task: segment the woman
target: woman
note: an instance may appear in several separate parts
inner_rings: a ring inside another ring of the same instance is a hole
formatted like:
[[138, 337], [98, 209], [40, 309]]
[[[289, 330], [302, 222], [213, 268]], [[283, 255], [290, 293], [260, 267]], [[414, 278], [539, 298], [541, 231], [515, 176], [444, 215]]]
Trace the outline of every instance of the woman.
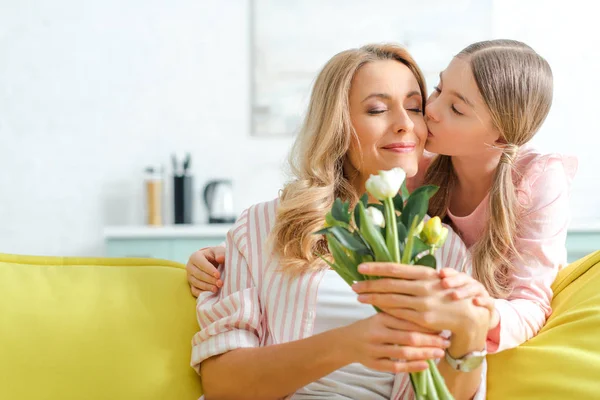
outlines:
[[[440, 75], [440, 83], [428, 101], [425, 115], [429, 130], [426, 149], [439, 155], [423, 157], [418, 174], [410, 182], [413, 188], [425, 183], [439, 185], [440, 189], [430, 204], [430, 215], [441, 215], [461, 236], [473, 256], [473, 275], [494, 299], [475, 299], [475, 304], [488, 306], [493, 302], [495, 312], [487, 343], [488, 352], [495, 352], [514, 347], [533, 337], [541, 328], [551, 312], [552, 291], [550, 287], [562, 265], [566, 264], [566, 232], [570, 220], [569, 203], [570, 184], [576, 169], [575, 159], [552, 154], [541, 154], [526, 145], [536, 133], [547, 115], [552, 101], [552, 73], [546, 61], [525, 44], [509, 40], [494, 40], [472, 44], [456, 56]], [[216, 248], [202, 250], [192, 255], [188, 264], [188, 278], [195, 290], [214, 290], [222, 284], [211, 262], [222, 261], [222, 252]], [[401, 308], [387, 292], [391, 291], [386, 280], [356, 285], [356, 292], [371, 296], [360, 298], [376, 305], [385, 305], [390, 313], [401, 318], [411, 318], [396, 309]], [[447, 288], [463, 285], [470, 280], [468, 276], [442, 271], [441, 275]], [[469, 285], [457, 290], [454, 297], [459, 299], [476, 294], [482, 287]]]
[[[410, 176], [416, 173], [427, 135], [423, 112], [426, 94], [423, 76], [409, 54], [400, 47], [372, 45], [338, 54], [324, 67], [315, 84], [304, 126], [296, 141], [292, 163], [295, 179], [285, 187], [279, 199], [254, 206], [245, 211], [227, 237], [227, 260], [220, 272], [225, 283], [218, 294], [204, 291], [198, 298], [198, 318], [202, 330], [194, 336], [192, 363], [202, 375], [205, 392], [209, 397], [242, 399], [271, 398], [331, 398], [332, 393], [349, 398], [391, 399], [406, 398], [413, 393], [407, 373], [424, 369], [428, 358], [441, 358], [439, 369], [455, 399], [485, 397], [485, 363], [482, 351], [491, 319], [491, 309], [474, 305], [471, 299], [455, 300], [450, 298], [451, 290], [443, 288], [438, 273], [427, 268], [387, 264], [365, 266], [373, 273], [403, 277], [404, 290], [411, 295], [409, 308], [428, 314], [427, 324], [417, 324], [397, 319], [385, 313], [376, 314], [373, 308], [356, 302], [356, 295], [335, 272], [327, 270], [315, 253], [325, 253], [325, 241], [312, 233], [322, 227], [327, 212], [336, 197], [355, 202], [365, 190], [366, 179], [376, 171], [400, 167]], [[466, 253], [465, 246], [452, 233], [439, 253], [440, 263], [460, 269]], [[476, 361], [468, 368], [456, 370], [453, 361], [467, 356]], [[445, 330], [453, 332], [447, 342], [438, 333]]]

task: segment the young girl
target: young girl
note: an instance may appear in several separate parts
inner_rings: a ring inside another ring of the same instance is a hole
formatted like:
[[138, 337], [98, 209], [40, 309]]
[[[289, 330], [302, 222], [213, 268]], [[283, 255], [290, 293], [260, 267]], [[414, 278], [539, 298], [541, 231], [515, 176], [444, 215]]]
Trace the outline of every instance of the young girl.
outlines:
[[[569, 202], [570, 185], [576, 169], [576, 160], [555, 154], [541, 154], [526, 145], [538, 130], [548, 113], [552, 99], [552, 73], [546, 61], [525, 44], [510, 40], [493, 40], [472, 44], [458, 54], [440, 75], [440, 83], [429, 99], [426, 109], [426, 120], [429, 131], [426, 150], [439, 155], [424, 157], [418, 172], [411, 182], [412, 188], [427, 183], [439, 185], [440, 189], [430, 204], [430, 214], [443, 216], [459, 234], [469, 248], [473, 258], [473, 275], [494, 298], [493, 302], [496, 311], [487, 342], [488, 352], [499, 351], [519, 345], [537, 333], [551, 312], [552, 284], [559, 269], [566, 264], [566, 232], [570, 221]], [[218, 248], [209, 248], [193, 253], [188, 263], [188, 279], [195, 294], [200, 290], [215, 290], [223, 284], [213, 264], [223, 263], [223, 251]], [[381, 290], [374, 281], [367, 287], [357, 285], [357, 293], [374, 293], [369, 299], [373, 304], [389, 300], [390, 294], [377, 294]], [[442, 270], [441, 275], [447, 288], [462, 284], [469, 278]], [[456, 299], [476, 294], [473, 285], [457, 290]], [[404, 318], [408, 317], [397, 310], [394, 315]], [[488, 304], [476, 298], [476, 305]]]
[[[325, 241], [312, 233], [321, 228], [336, 196], [355, 203], [364, 191], [367, 178], [378, 171], [401, 167], [409, 177], [416, 173], [427, 135], [423, 111], [425, 88], [423, 76], [408, 53], [397, 46], [367, 46], [359, 49], [342, 52], [329, 61], [317, 78], [311, 97], [305, 124], [296, 141], [292, 162], [295, 178], [285, 186], [279, 199], [253, 206], [244, 212], [227, 236], [226, 246], [228, 253], [225, 267], [219, 267], [225, 284], [218, 293], [204, 292], [199, 296], [197, 310], [201, 330], [193, 338], [192, 364], [203, 376], [206, 397], [244, 399], [282, 398], [288, 396], [295, 400], [324, 398], [391, 399], [408, 398], [413, 394], [407, 372], [423, 370], [427, 358], [442, 358], [437, 366], [454, 398], [485, 398], [485, 341], [493, 309], [476, 306], [471, 299], [454, 300], [448, 295], [453, 291], [442, 287], [438, 273], [428, 268], [379, 263], [370, 269], [378, 275], [399, 277], [403, 279], [381, 279], [389, 283], [383, 290], [395, 289], [398, 282], [411, 282], [403, 288], [410, 296], [410, 303], [403, 306], [409, 310], [426, 310], [430, 318], [424, 323], [413, 323], [398, 319], [357, 302], [356, 295], [337, 273], [328, 269], [314, 253], [326, 253]], [[438, 253], [439, 263], [459, 269], [466, 254], [464, 244], [452, 233]], [[470, 357], [469, 365], [458, 368], [455, 360]], [[451, 339], [446, 342], [437, 332], [452, 331]]]

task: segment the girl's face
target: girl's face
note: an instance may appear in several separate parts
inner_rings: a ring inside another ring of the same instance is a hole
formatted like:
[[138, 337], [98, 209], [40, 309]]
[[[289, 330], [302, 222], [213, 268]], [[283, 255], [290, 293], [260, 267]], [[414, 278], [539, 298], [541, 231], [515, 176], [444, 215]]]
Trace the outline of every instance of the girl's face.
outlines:
[[353, 79], [349, 95], [349, 102], [351, 122], [358, 140], [353, 139], [346, 163], [345, 168], [358, 172], [358, 178], [363, 182], [372, 174], [377, 174], [379, 170], [389, 170], [396, 167], [402, 168], [409, 177], [417, 173], [419, 159], [422, 155], [427, 135], [427, 129], [422, 111], [422, 95], [416, 78], [409, 68], [400, 62], [393, 60], [382, 60], [365, 64], [358, 70]]
[[459, 58], [454, 58], [445, 70], [440, 73], [440, 80], [438, 85], [427, 101], [426, 114], [426, 119], [429, 132], [426, 145], [427, 150], [434, 153], [452, 156], [480, 156], [490, 152], [490, 146], [494, 146], [499, 139], [500, 135], [493, 125], [489, 111], [481, 95], [468, 62]]

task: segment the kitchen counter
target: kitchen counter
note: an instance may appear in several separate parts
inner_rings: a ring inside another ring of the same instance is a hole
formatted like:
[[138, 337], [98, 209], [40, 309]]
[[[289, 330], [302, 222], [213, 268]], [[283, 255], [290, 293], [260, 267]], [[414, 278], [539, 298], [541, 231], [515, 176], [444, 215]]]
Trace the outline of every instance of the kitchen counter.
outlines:
[[162, 238], [194, 238], [217, 237], [225, 237], [227, 233], [234, 224], [200, 224], [196, 225], [170, 225], [157, 227], [151, 226], [113, 226], [104, 228], [104, 239], [134, 239], [143, 238], [148, 239], [153, 238], [157, 239]]
[[[171, 225], [159, 227], [143, 226], [111, 226], [104, 229], [105, 252], [107, 256], [120, 257], [147, 257], [162, 258], [186, 263], [191, 254], [201, 248], [218, 245], [224, 242], [228, 231], [234, 225], [230, 224], [199, 224], [197, 225]], [[567, 238], [568, 262], [574, 261], [592, 252], [600, 249], [600, 221], [596, 220], [588, 221], [577, 220], [572, 222], [569, 228]]]

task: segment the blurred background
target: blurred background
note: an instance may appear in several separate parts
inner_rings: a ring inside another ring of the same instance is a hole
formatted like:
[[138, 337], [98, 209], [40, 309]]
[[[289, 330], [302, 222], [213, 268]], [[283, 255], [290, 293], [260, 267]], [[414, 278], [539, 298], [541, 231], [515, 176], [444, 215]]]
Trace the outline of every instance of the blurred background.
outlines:
[[251, 204], [275, 198], [286, 179], [285, 160], [302, 117], [313, 81], [320, 67], [338, 51], [372, 42], [398, 42], [407, 46], [424, 70], [430, 88], [437, 84], [437, 75], [457, 52], [474, 41], [495, 38], [511, 38], [526, 42], [547, 59], [554, 71], [555, 89], [552, 112], [533, 142], [539, 149], [577, 155], [580, 164], [572, 195], [573, 230], [600, 234], [600, 190], [596, 175], [600, 168], [600, 130], [597, 122], [600, 87], [600, 31], [592, 1], [491, 0], [424, 1], [298, 0], [108, 0], [0, 1], [0, 253], [91, 256], [154, 256], [184, 261], [192, 250], [222, 241], [230, 220]]

